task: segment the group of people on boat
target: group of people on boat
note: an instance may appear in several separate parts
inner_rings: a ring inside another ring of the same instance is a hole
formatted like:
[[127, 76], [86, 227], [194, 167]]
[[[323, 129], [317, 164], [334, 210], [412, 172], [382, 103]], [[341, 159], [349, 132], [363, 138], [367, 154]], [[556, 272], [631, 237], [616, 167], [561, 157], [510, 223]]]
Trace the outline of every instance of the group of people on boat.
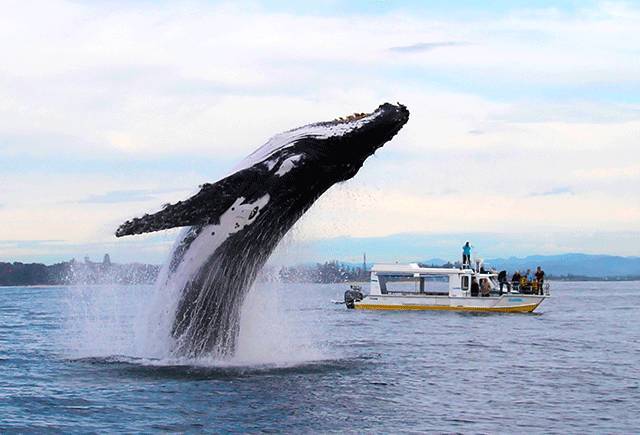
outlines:
[[498, 280], [500, 284], [500, 289], [502, 293], [503, 286], [507, 286], [508, 292], [512, 289], [521, 293], [530, 294], [538, 294], [542, 295], [544, 292], [544, 287], [545, 273], [539, 265], [532, 277], [530, 268], [524, 273], [517, 271], [512, 275], [510, 284], [507, 278], [507, 271], [501, 271], [498, 276]]
[[475, 277], [472, 278], [471, 286], [470, 291], [471, 289], [471, 296], [474, 297], [482, 296], [483, 297], [489, 297], [491, 293], [491, 286], [487, 278], [482, 278], [478, 281], [479, 280]]
[[[503, 270], [498, 273], [499, 293], [502, 294], [506, 285], [508, 292], [515, 291], [526, 294], [544, 294], [544, 285], [545, 273], [539, 265], [532, 277], [530, 268], [524, 273], [517, 271], [513, 274], [509, 282], [507, 270]], [[479, 278], [473, 277], [471, 284], [471, 296], [481, 296], [486, 297], [490, 296], [491, 290], [491, 285], [487, 278]], [[467, 241], [462, 249], [462, 268], [471, 267], [471, 244]], [[481, 273], [487, 272], [480, 263], [477, 270]]]

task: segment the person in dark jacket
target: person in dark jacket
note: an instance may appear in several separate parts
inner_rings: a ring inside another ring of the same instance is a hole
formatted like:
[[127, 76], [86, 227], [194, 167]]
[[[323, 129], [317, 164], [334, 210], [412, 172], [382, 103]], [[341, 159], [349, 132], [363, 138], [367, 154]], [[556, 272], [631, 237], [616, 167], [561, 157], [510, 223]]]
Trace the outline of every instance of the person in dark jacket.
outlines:
[[511, 292], [511, 285], [508, 281], [507, 275], [507, 271], [506, 270], [502, 270], [498, 275], [498, 281], [500, 285], [500, 295], [504, 294], [503, 293], [503, 288], [506, 284], [507, 288], [507, 292]]
[[539, 265], [535, 273], [535, 278], [537, 282], [537, 286], [538, 292], [539, 295], [543, 295], [544, 292], [543, 287], [544, 281], [544, 277], [545, 273], [544, 272], [541, 268]]
[[473, 277], [471, 285], [471, 295], [472, 297], [476, 297], [480, 295], [479, 294], [480, 289], [479, 284], [477, 278]]
[[519, 291], [520, 281], [521, 279], [521, 275], [518, 270], [513, 274], [512, 279], [512, 287], [515, 291]]

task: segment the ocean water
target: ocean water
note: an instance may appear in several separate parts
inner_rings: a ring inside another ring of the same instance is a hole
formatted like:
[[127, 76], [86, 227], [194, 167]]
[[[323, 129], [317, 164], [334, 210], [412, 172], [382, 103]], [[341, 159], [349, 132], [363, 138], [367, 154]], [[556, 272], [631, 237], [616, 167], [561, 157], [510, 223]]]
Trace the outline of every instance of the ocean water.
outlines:
[[345, 285], [261, 284], [253, 291], [244, 309], [238, 356], [229, 361], [182, 361], [156, 357], [152, 324], [146, 319], [152, 287], [92, 287], [0, 288], [0, 432], [26, 431], [91, 432], [210, 431], [221, 432], [335, 432], [592, 433], [637, 433], [640, 429], [640, 282], [552, 283], [552, 297], [541, 306], [538, 314], [485, 314], [442, 312], [359, 312], [329, 303], [344, 292]]

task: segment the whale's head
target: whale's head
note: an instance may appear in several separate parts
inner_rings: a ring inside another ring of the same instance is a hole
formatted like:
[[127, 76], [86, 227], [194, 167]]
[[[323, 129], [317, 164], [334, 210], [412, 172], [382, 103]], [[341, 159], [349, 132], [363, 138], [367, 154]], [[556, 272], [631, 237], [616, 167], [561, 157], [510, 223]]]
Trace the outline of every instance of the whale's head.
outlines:
[[294, 169], [318, 172], [335, 183], [346, 180], [354, 176], [367, 158], [396, 135], [409, 119], [409, 111], [404, 105], [384, 103], [371, 113], [356, 113], [330, 121], [306, 125], [277, 135], [241, 162], [234, 170], [237, 171], [261, 164], [267, 167], [276, 176], [283, 176]]

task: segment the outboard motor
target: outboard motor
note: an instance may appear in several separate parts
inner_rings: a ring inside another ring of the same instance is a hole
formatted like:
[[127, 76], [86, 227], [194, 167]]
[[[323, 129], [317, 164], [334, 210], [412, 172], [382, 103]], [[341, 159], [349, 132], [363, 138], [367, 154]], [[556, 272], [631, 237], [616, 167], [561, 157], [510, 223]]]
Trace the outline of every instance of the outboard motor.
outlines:
[[361, 290], [362, 290], [360, 286], [354, 285], [350, 285], [351, 289], [346, 291], [344, 295], [344, 302], [347, 308], [352, 309], [356, 308], [354, 302], [362, 300], [364, 296]]

